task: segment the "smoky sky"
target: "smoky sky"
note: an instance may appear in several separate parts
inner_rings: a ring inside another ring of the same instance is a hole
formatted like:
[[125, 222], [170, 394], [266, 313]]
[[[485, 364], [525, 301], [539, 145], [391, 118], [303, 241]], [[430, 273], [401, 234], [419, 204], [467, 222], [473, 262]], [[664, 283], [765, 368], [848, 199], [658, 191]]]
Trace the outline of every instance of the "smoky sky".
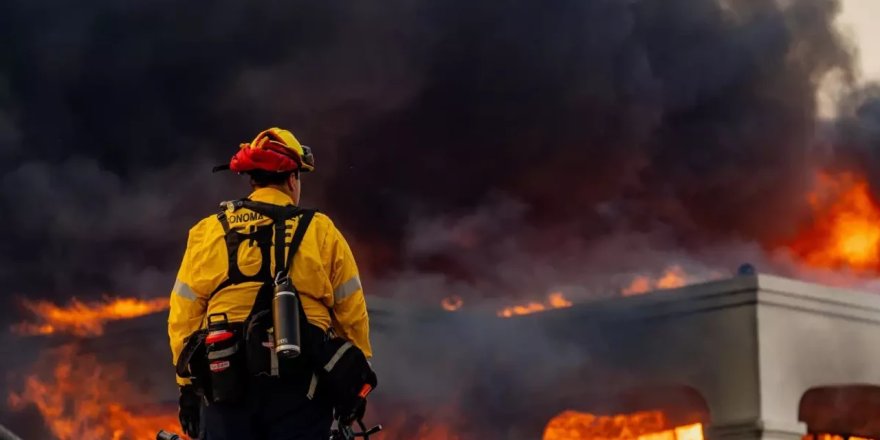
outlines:
[[[107, 294], [165, 295], [181, 256], [188, 226], [214, 210], [218, 201], [247, 195], [247, 184], [237, 175], [211, 175], [210, 167], [228, 160], [239, 144], [272, 124], [288, 128], [316, 152], [318, 172], [304, 179], [305, 204], [325, 210], [350, 239], [364, 272], [379, 275], [402, 270], [441, 271], [467, 283], [480, 275], [464, 262], [488, 258], [484, 243], [515, 241], [518, 253], [535, 259], [576, 242], [582, 249], [621, 231], [639, 235], [661, 229], [670, 247], [698, 248], [725, 240], [763, 243], [791, 233], [801, 219], [803, 190], [830, 150], [815, 151], [823, 131], [816, 120], [815, 90], [828, 72], [850, 72], [850, 48], [831, 26], [840, 4], [833, 0], [569, 0], [497, 2], [396, 0], [381, 3], [216, 1], [209, 4], [160, 0], [65, 2], [50, 0], [11, 0], [0, 5], [0, 198], [5, 229], [0, 266], [3, 297], [61, 298]], [[517, 206], [508, 227], [484, 226], [429, 247], [418, 235], [431, 221], [494, 207]], [[859, 127], [829, 156], [864, 154], [877, 142], [877, 106], [858, 91], [850, 114], [834, 127]]]

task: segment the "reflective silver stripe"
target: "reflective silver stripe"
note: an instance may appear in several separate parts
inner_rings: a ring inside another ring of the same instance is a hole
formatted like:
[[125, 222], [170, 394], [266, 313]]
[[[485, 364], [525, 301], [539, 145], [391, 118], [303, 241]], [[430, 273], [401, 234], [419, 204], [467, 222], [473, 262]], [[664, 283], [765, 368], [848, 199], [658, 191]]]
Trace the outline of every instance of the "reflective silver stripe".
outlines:
[[0, 439], [11, 440], [23, 440], [1, 425], [0, 426]]
[[339, 348], [333, 356], [323, 368], [328, 372], [332, 370], [337, 362], [340, 360], [343, 355], [348, 349], [352, 347], [352, 343], [347, 341]]
[[212, 351], [208, 353], [208, 359], [212, 359], [211, 360], [230, 356], [237, 351], [237, 346], [233, 345], [233, 346], [225, 349], [216, 351]]
[[197, 299], [195, 292], [187, 284], [178, 279], [177, 278], [172, 291], [180, 296], [189, 300], [193, 301]]
[[358, 276], [354, 276], [336, 288], [334, 292], [334, 296], [335, 302], [339, 302], [345, 299], [363, 287]]
[[306, 397], [311, 401], [314, 397], [318, 381], [317, 375], [313, 374], [312, 375], [308, 390]]

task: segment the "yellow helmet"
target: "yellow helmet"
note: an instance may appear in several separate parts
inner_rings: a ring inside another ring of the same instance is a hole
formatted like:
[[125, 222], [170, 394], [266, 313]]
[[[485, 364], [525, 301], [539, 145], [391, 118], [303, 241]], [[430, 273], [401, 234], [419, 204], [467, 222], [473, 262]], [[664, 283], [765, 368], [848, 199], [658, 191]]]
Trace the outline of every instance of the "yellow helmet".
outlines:
[[301, 144], [290, 131], [276, 127], [272, 127], [259, 133], [250, 143], [244, 143], [240, 145], [240, 149], [231, 159], [229, 165], [216, 167], [215, 171], [221, 169], [229, 169], [234, 172], [241, 173], [258, 170], [272, 172], [288, 172], [293, 171], [310, 172], [314, 170], [314, 158], [309, 147]]

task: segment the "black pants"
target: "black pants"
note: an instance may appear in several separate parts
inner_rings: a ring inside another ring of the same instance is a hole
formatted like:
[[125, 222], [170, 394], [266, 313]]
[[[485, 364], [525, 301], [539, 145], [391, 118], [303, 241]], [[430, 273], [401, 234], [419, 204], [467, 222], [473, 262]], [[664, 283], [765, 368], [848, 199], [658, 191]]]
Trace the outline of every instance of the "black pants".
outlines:
[[254, 378], [251, 382], [245, 401], [239, 404], [211, 404], [204, 407], [202, 411], [200, 440], [328, 440], [332, 422], [332, 408], [322, 399], [310, 400], [306, 397], [305, 386], [284, 382], [276, 378]]

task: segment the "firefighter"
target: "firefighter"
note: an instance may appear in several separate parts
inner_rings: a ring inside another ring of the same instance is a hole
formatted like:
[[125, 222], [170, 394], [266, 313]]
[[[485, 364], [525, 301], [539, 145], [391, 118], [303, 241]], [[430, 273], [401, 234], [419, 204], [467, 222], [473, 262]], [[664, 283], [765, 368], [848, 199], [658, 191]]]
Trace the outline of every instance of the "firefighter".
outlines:
[[[248, 175], [253, 191], [245, 200], [225, 203], [220, 213], [206, 217], [190, 229], [185, 253], [171, 294], [168, 327], [173, 360], [178, 372], [177, 382], [180, 388], [179, 415], [183, 431], [191, 437], [205, 439], [326, 440], [329, 436], [333, 415], [332, 405], [315, 395], [315, 376], [303, 365], [309, 361], [309, 344], [318, 344], [330, 334], [345, 339], [362, 352], [366, 359], [371, 357], [368, 315], [358, 270], [349, 245], [328, 217], [317, 212], [307, 217], [299, 207], [302, 174], [314, 171], [314, 160], [309, 148], [300, 144], [291, 132], [278, 128], [271, 128], [258, 134], [252, 142], [243, 144], [228, 164], [217, 168]], [[302, 326], [304, 353], [288, 369], [272, 350], [271, 310], [267, 323], [259, 324], [271, 306], [273, 279], [280, 272], [285, 272], [298, 293], [305, 322]], [[185, 349], [198, 332], [208, 327], [209, 317], [225, 322], [240, 342], [232, 345], [246, 351], [246, 358], [227, 351], [229, 361], [213, 361], [204, 374], [213, 378], [206, 390], [204, 380], [193, 383], [181, 374], [195, 363], [198, 356]], [[212, 390], [230, 377], [237, 377], [234, 390]], [[224, 397], [240, 389], [244, 391], [235, 400]]]

